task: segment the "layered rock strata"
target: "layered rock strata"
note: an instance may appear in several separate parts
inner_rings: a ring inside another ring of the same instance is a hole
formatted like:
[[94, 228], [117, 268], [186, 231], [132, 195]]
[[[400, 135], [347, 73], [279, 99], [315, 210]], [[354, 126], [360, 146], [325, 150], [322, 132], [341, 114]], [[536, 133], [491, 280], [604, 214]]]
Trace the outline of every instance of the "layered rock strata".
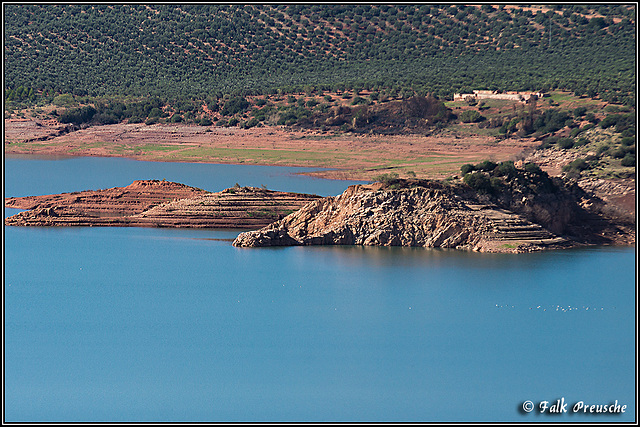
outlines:
[[4, 224], [18, 226], [124, 226], [210, 228], [235, 228], [254, 229], [262, 227], [298, 209], [320, 196], [275, 191], [250, 187], [236, 187], [215, 193], [169, 181], [146, 180], [134, 182], [126, 187], [116, 187], [111, 189], [5, 199], [5, 207], [30, 210], [6, 218]]
[[167, 181], [137, 181], [126, 187], [52, 195], [5, 199], [5, 206], [28, 210], [5, 219], [5, 225], [32, 226], [122, 226], [210, 228], [234, 228], [255, 230], [239, 234], [233, 244], [240, 247], [299, 245], [350, 245], [411, 246], [464, 249], [487, 252], [525, 252], [590, 244], [635, 244], [635, 215], [620, 215], [620, 210], [612, 210], [608, 203], [575, 185], [568, 186], [551, 180], [534, 181], [535, 175], [525, 173], [501, 182], [492, 193], [478, 192], [465, 185], [424, 180], [401, 180], [391, 183], [351, 186], [340, 196], [323, 198], [313, 195], [272, 191], [264, 189], [238, 186], [215, 193]]
[[239, 235], [233, 244], [239, 247], [302, 245], [348, 245], [411, 246], [464, 249], [488, 252], [521, 252], [569, 246], [568, 240], [511, 211], [461, 195], [456, 189], [431, 180], [410, 188], [393, 189], [385, 188], [379, 184], [366, 186], [358, 185], [349, 187], [342, 195], [315, 201], [296, 212], [260, 230], [246, 232]]

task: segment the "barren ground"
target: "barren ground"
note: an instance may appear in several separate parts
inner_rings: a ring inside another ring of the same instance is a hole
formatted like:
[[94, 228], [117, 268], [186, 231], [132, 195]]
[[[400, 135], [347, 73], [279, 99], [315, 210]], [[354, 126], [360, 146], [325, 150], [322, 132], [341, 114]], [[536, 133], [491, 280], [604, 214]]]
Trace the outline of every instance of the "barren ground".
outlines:
[[513, 160], [524, 151], [539, 145], [532, 139], [508, 139], [497, 141], [494, 137], [471, 134], [463, 136], [452, 134], [444, 136], [404, 135], [387, 136], [325, 133], [293, 130], [285, 127], [228, 128], [173, 124], [122, 124], [94, 126], [65, 133], [64, 127], [54, 120], [26, 119], [6, 119], [5, 124], [5, 154], [30, 154], [60, 156], [112, 156], [154, 161], [221, 163], [316, 167], [330, 169], [309, 174], [326, 178], [368, 180], [385, 173], [398, 173], [400, 177], [445, 178], [459, 173], [461, 164], [479, 162], [486, 159], [496, 161]]

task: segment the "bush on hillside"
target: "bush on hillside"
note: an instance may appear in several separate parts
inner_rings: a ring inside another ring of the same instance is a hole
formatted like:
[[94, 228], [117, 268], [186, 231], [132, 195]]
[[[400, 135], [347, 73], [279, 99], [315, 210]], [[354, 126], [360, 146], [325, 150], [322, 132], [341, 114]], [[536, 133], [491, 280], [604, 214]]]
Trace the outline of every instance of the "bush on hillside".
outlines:
[[472, 110], [468, 110], [463, 112], [462, 112], [459, 117], [462, 122], [465, 123], [476, 123], [485, 120], [485, 117], [481, 115], [478, 111]]

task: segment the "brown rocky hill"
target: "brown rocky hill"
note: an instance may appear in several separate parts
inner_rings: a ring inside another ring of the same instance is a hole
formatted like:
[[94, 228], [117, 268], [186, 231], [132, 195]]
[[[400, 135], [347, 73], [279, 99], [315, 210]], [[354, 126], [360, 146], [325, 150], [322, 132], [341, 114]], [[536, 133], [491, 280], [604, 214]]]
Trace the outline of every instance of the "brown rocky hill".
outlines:
[[391, 184], [358, 185], [349, 187], [343, 194], [315, 201], [296, 212], [260, 230], [241, 233], [234, 242], [234, 246], [243, 247], [303, 245], [354, 245], [411, 246], [464, 249], [487, 252], [523, 252], [566, 247], [585, 244], [606, 244], [635, 242], [635, 234], [630, 227], [620, 228], [595, 212], [586, 211], [580, 204], [578, 198], [567, 189], [550, 191], [536, 196], [520, 192], [516, 203], [513, 190], [510, 196], [481, 194], [462, 184], [448, 185], [437, 181], [415, 180], [397, 180]]
[[367, 105], [338, 105], [323, 113], [314, 112], [310, 117], [298, 120], [297, 125], [303, 128], [312, 129], [319, 127], [337, 127], [344, 126], [352, 132], [361, 133], [400, 134], [423, 132], [430, 128], [437, 123], [446, 123], [454, 118], [452, 111], [444, 105], [443, 101], [433, 96], [415, 96], [405, 99]]
[[266, 225], [298, 209], [311, 201], [316, 200], [320, 196], [275, 191], [249, 187], [235, 187], [215, 193], [169, 181], [145, 180], [133, 182], [130, 186], [101, 190], [5, 199], [5, 207], [30, 210], [5, 218], [5, 225], [26, 226], [126, 226], [255, 229]]

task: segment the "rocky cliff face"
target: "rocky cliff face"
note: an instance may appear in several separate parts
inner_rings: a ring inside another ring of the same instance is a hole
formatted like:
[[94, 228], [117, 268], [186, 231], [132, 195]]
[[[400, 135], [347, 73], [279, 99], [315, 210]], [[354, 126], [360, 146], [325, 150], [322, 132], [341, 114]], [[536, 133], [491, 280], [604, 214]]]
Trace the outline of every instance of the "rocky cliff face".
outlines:
[[519, 252], [566, 246], [567, 240], [513, 212], [473, 196], [473, 192], [458, 186], [450, 186], [434, 181], [420, 181], [401, 188], [392, 188], [379, 184], [364, 186], [358, 185], [349, 187], [343, 194], [315, 201], [296, 212], [260, 230], [240, 234], [233, 244], [240, 247], [295, 245], [352, 245], [413, 246], [466, 249], [491, 252]]

